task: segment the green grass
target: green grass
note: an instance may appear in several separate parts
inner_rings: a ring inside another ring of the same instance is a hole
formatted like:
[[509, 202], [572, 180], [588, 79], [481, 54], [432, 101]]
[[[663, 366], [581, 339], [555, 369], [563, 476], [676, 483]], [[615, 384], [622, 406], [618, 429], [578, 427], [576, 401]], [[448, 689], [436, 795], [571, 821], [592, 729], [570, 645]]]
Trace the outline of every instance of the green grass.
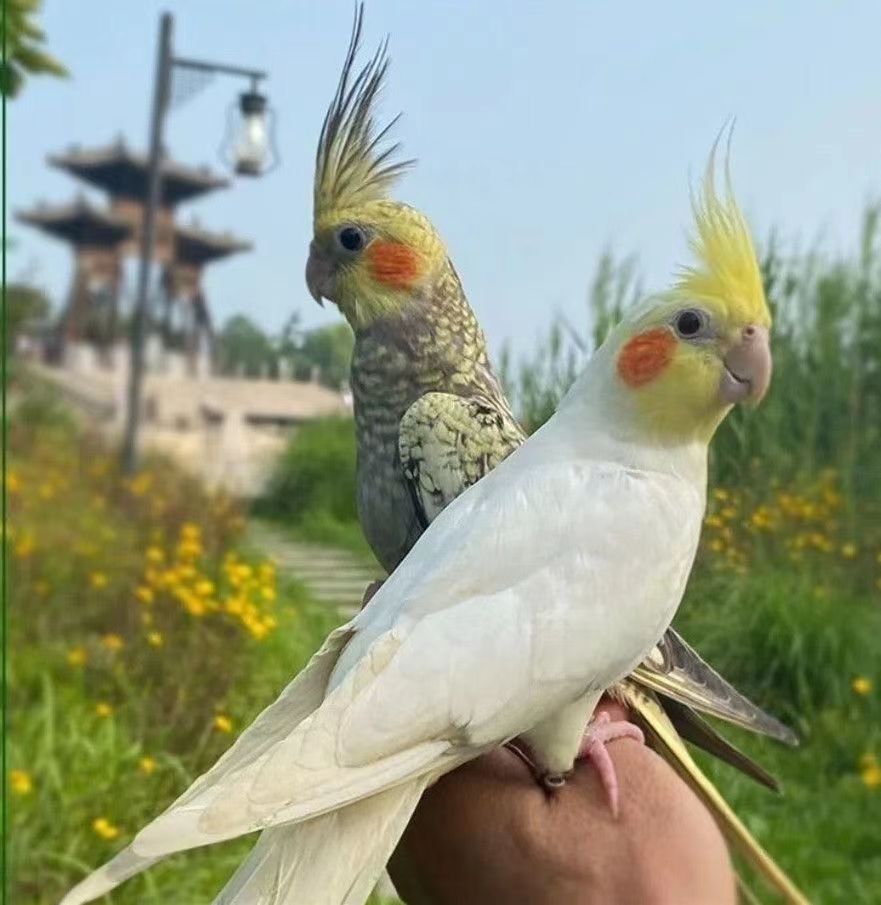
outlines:
[[[881, 821], [877, 820], [881, 789], [866, 786], [859, 761], [869, 753], [881, 754], [881, 708], [877, 691], [881, 682], [877, 645], [881, 630], [881, 609], [878, 596], [860, 595], [847, 588], [840, 593], [816, 593], [821, 584], [815, 577], [765, 564], [732, 581], [732, 574], [703, 568], [695, 576], [677, 620], [678, 627], [727, 678], [798, 731], [802, 744], [794, 749], [726, 727], [725, 734], [783, 782], [784, 794], [776, 796], [711, 758], [700, 755], [696, 757], [759, 840], [816, 903], [872, 903], [881, 900]], [[866, 696], [855, 693], [850, 684], [856, 675], [870, 679], [874, 690]], [[834, 561], [826, 566], [841, 581], [842, 564]]]
[[[202, 773], [302, 667], [340, 617], [309, 599], [300, 583], [276, 574], [268, 563], [238, 547], [243, 518], [233, 502], [204, 492], [166, 462], [149, 461], [133, 481], [118, 476], [115, 456], [97, 439], [79, 430], [47, 387], [25, 381], [22, 401], [10, 425], [7, 485], [11, 515], [7, 530], [10, 558], [9, 636], [9, 827], [10, 901], [41, 905], [56, 903], [68, 888], [110, 857]], [[179, 856], [122, 885], [107, 901], [152, 905], [211, 901], [254, 841], [242, 840]]]

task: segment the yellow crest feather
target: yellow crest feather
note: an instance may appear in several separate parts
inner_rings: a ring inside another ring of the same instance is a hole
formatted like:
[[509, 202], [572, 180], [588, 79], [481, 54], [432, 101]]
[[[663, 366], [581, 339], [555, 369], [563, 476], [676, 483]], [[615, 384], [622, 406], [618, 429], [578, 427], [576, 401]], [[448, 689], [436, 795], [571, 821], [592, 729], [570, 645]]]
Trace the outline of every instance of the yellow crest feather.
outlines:
[[698, 260], [696, 264], [681, 269], [673, 293], [682, 297], [720, 302], [746, 320], [770, 326], [770, 313], [767, 306], [760, 267], [750, 232], [734, 195], [727, 158], [725, 167], [726, 189], [724, 199], [717, 194], [715, 184], [715, 158], [718, 139], [710, 155], [703, 182], [703, 190], [692, 203], [696, 231], [689, 243]]
[[385, 199], [391, 186], [415, 161], [392, 161], [400, 147], [399, 143], [388, 145], [386, 141], [400, 114], [377, 132], [373, 115], [375, 102], [382, 87], [389, 64], [386, 39], [369, 62], [352, 78], [353, 67], [360, 45], [363, 17], [363, 3], [358, 3], [353, 30], [337, 90], [325, 117], [317, 150], [314, 186], [314, 218], [316, 227], [333, 216], [334, 212]]

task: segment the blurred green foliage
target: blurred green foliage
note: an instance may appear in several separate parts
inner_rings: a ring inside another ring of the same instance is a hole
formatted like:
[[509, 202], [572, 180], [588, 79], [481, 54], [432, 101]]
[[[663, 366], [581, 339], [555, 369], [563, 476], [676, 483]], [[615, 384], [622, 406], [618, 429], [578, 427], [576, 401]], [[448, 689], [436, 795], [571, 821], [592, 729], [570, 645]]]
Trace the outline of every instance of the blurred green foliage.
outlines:
[[18, 98], [28, 77], [50, 75], [57, 77], [65, 77], [69, 75], [67, 68], [45, 50], [45, 34], [37, 23], [37, 16], [42, 5], [42, 0], [3, 0], [4, 33], [2, 37], [5, 48], [4, 58], [0, 66], [0, 94], [10, 99]]
[[330, 417], [305, 423], [296, 429], [287, 447], [277, 462], [264, 495], [255, 506], [257, 514], [299, 525], [320, 518], [334, 522], [351, 522], [357, 519], [355, 500], [355, 459], [354, 424], [350, 418]]
[[298, 315], [291, 316], [277, 337], [267, 334], [249, 318], [243, 315], [234, 315], [226, 321], [217, 336], [218, 363], [222, 374], [255, 377], [266, 376], [277, 377], [286, 367], [288, 377], [306, 381], [314, 380], [337, 391], [348, 379], [354, 336], [347, 323], [339, 322], [305, 331], [300, 330]]

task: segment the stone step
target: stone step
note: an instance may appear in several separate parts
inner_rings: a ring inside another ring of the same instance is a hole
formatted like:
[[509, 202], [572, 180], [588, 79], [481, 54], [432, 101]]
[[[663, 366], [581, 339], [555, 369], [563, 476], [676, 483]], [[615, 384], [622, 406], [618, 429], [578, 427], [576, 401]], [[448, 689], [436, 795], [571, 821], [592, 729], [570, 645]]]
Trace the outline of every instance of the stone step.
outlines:
[[332, 606], [345, 618], [349, 618], [359, 610], [361, 598], [368, 584], [380, 577], [378, 568], [373, 568], [345, 550], [321, 544], [311, 544], [290, 540], [280, 531], [264, 524], [253, 523], [248, 527], [247, 542], [263, 555], [275, 560], [278, 569], [302, 582], [310, 593], [318, 600]]

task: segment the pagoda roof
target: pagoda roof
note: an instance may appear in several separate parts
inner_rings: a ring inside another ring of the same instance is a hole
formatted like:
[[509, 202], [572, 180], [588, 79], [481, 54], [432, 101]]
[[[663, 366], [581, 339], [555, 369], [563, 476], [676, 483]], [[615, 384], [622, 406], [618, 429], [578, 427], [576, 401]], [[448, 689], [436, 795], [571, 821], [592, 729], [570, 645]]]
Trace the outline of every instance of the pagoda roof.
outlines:
[[15, 217], [18, 221], [35, 227], [57, 238], [80, 245], [97, 245], [114, 246], [130, 236], [132, 232], [132, 226], [128, 221], [109, 211], [92, 206], [84, 198], [80, 197], [70, 204], [58, 205], [39, 204], [31, 210], [16, 212]]
[[[121, 137], [114, 144], [88, 149], [72, 146], [64, 153], [48, 155], [48, 164], [65, 171], [91, 185], [106, 191], [112, 196], [120, 196], [146, 201], [148, 190], [148, 156], [129, 149]], [[194, 167], [181, 164], [165, 156], [161, 165], [162, 204], [172, 207], [211, 191], [230, 186], [229, 180], [214, 173], [206, 166]]]
[[176, 259], [181, 262], [196, 264], [202, 264], [223, 258], [235, 253], [253, 250], [253, 244], [237, 237], [228, 232], [216, 232], [206, 230], [194, 222], [187, 226], [176, 224], [175, 229]]

